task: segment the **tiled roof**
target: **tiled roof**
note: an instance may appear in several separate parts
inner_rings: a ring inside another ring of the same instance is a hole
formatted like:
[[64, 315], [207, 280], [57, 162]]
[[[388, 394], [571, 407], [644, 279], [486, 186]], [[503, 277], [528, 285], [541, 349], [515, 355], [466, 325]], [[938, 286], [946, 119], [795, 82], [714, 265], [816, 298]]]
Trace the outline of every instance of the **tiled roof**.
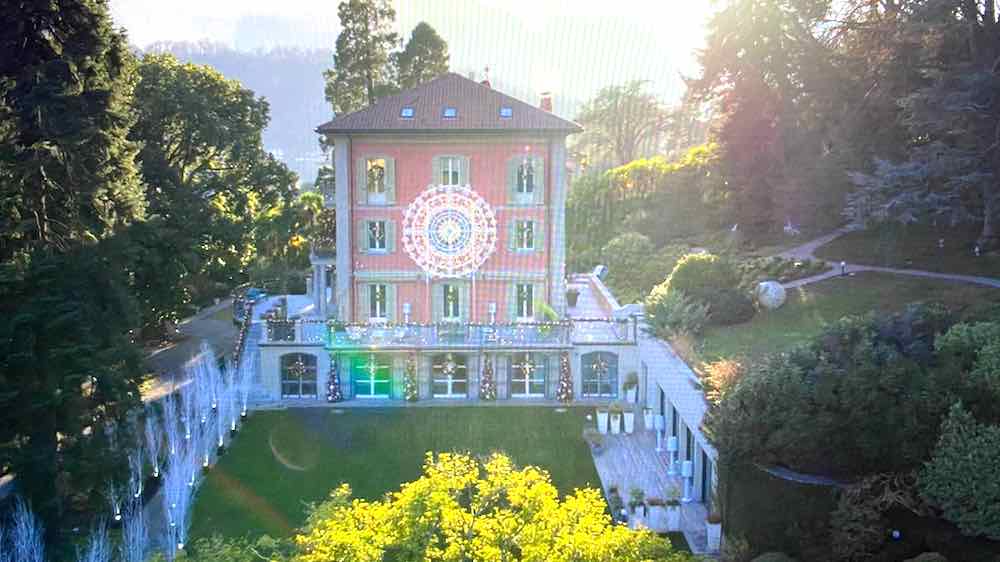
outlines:
[[[338, 116], [317, 128], [320, 134], [349, 133], [468, 131], [558, 131], [570, 133], [582, 130], [579, 125], [455, 73], [448, 73], [409, 90], [378, 100], [374, 105], [353, 113]], [[455, 118], [444, 118], [445, 107], [457, 109]], [[412, 118], [400, 117], [403, 107], [414, 109]], [[512, 110], [510, 118], [501, 117], [501, 107], [508, 107]]]

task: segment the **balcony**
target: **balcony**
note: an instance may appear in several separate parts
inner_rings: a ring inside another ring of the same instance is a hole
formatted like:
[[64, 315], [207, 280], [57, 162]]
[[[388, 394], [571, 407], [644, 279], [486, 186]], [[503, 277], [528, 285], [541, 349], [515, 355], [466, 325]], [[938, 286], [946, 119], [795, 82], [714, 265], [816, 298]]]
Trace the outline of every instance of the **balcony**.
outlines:
[[578, 318], [559, 322], [543, 323], [532, 322], [499, 324], [455, 323], [445, 322], [433, 324], [352, 324], [344, 325], [312, 319], [267, 321], [267, 328], [264, 332], [265, 343], [277, 344], [288, 343], [323, 345], [330, 349], [361, 349], [374, 347], [388, 349], [434, 348], [476, 349], [480, 348], [499, 349], [566, 348], [575, 344], [588, 345], [632, 345], [636, 343], [637, 325], [634, 319], [592, 319]]

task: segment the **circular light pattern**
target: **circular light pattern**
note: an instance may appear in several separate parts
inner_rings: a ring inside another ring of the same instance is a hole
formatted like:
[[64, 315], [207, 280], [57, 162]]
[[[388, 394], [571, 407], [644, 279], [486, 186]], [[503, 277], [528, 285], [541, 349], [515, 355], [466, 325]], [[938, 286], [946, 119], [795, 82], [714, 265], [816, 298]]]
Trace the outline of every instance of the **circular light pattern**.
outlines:
[[497, 239], [497, 223], [494, 211], [482, 197], [467, 187], [449, 186], [432, 186], [419, 195], [404, 211], [403, 222], [403, 246], [405, 251], [421, 269], [432, 276], [450, 278], [465, 276], [477, 270], [495, 250]]

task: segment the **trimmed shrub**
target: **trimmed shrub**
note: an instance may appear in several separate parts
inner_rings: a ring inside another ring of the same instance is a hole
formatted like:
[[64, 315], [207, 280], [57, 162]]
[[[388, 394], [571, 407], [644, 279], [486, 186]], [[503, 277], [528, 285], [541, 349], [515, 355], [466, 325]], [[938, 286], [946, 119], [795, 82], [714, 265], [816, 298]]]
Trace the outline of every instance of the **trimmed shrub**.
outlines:
[[955, 403], [941, 426], [941, 436], [933, 455], [920, 474], [918, 485], [921, 495], [931, 504], [941, 509], [945, 518], [954, 523], [966, 534], [975, 536], [982, 535], [994, 540], [1000, 540], [1000, 471], [1000, 426], [980, 425], [960, 403]]
[[738, 289], [723, 289], [711, 296], [708, 302], [709, 316], [709, 325], [724, 326], [737, 324], [749, 321], [755, 315], [756, 311], [751, 298]]
[[670, 291], [668, 282], [664, 282], [654, 288], [645, 301], [645, 313], [648, 324], [654, 334], [661, 338], [667, 339], [682, 335], [699, 335], [708, 319], [708, 307], [703, 304], [694, 302], [682, 293], [678, 291]]
[[713, 296], [724, 290], [736, 289], [740, 282], [740, 275], [731, 262], [712, 254], [702, 253], [686, 255], [680, 259], [667, 280], [668, 288], [673, 291], [681, 291], [691, 299], [707, 303], [711, 301]]
[[649, 291], [650, 286], [644, 279], [642, 273], [655, 254], [655, 247], [646, 235], [635, 232], [627, 232], [617, 236], [609, 241], [601, 250], [601, 255], [604, 263], [608, 268], [607, 284], [612, 290], [616, 298], [623, 303], [631, 303], [639, 300]]

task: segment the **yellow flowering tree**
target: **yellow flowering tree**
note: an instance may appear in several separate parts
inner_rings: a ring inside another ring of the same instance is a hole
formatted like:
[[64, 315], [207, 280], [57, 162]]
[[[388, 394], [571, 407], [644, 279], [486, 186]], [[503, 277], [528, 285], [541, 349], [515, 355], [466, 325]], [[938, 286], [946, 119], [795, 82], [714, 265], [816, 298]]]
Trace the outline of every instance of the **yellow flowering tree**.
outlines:
[[509, 458], [497, 453], [482, 462], [466, 454], [428, 454], [422, 476], [376, 502], [353, 499], [346, 484], [332, 492], [330, 499], [314, 509], [302, 534], [296, 537], [300, 562], [397, 562], [436, 561], [447, 562], [474, 561], [618, 562], [659, 561], [682, 562], [691, 559], [689, 555], [672, 550], [668, 541], [648, 531], [635, 531], [612, 523], [599, 490], [581, 488], [561, 500], [546, 471], [535, 467], [517, 468]]

